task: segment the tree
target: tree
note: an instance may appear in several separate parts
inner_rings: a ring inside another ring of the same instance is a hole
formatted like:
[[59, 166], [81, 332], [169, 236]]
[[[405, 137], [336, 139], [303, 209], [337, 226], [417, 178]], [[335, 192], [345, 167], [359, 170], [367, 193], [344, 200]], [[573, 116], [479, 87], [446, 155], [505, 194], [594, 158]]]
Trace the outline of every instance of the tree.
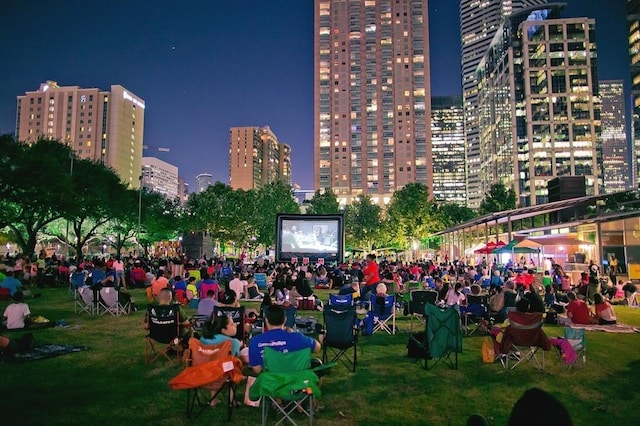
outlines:
[[178, 233], [182, 228], [182, 224], [180, 219], [182, 215], [180, 206], [178, 200], [172, 200], [159, 193], [142, 189], [142, 202], [141, 229], [139, 238], [139, 242], [142, 246], [147, 254], [150, 246], [155, 242], [168, 240], [176, 238]]
[[380, 247], [384, 233], [384, 228], [381, 224], [382, 220], [382, 209], [379, 205], [372, 203], [370, 195], [360, 195], [355, 199], [345, 209], [345, 233], [346, 245], [355, 248], [361, 249], [368, 253], [372, 251], [376, 246]]
[[75, 247], [78, 254], [82, 253], [82, 249], [88, 241], [101, 234], [103, 226], [112, 219], [124, 217], [125, 205], [127, 198], [127, 189], [115, 172], [102, 164], [86, 160], [76, 159], [74, 163], [70, 190], [72, 197], [64, 214], [64, 218], [69, 220], [75, 240]]
[[216, 240], [225, 245], [229, 243], [239, 246], [255, 244], [257, 229], [257, 192], [253, 190], [245, 191], [240, 189], [236, 190], [220, 182], [216, 183], [200, 194], [192, 194], [187, 204], [185, 229], [196, 231], [206, 231]]
[[428, 200], [428, 190], [425, 184], [418, 183], [410, 183], [394, 193], [387, 209], [388, 224], [392, 236], [396, 243], [403, 247], [408, 247], [414, 239], [421, 240], [431, 233], [436, 231], [439, 225], [438, 221], [437, 206], [434, 202]]
[[31, 144], [19, 143], [10, 135], [0, 136], [0, 197], [0, 228], [9, 227], [22, 252], [27, 255], [34, 254], [38, 233], [50, 223], [63, 216], [73, 198], [70, 189], [70, 159], [75, 156], [70, 148], [54, 140], [40, 139]]
[[485, 198], [481, 201], [479, 209], [479, 214], [485, 214], [504, 211], [514, 209], [516, 206], [516, 195], [512, 188], [507, 189], [503, 182], [499, 182], [491, 185], [489, 192], [485, 194]]
[[316, 190], [313, 197], [309, 200], [308, 207], [306, 213], [309, 214], [331, 214], [338, 213], [340, 209], [339, 204], [336, 197], [334, 192], [330, 190]]
[[137, 232], [138, 209], [139, 195], [139, 190], [133, 189], [127, 189], [124, 198], [123, 209], [120, 215], [111, 219], [105, 226], [105, 233], [110, 236], [113, 236], [113, 240], [112, 245], [115, 249], [117, 254], [119, 255], [127, 242], [135, 239]]
[[257, 191], [256, 198], [257, 201], [256, 206], [258, 213], [256, 217], [257, 243], [269, 247], [275, 245], [276, 229], [276, 215], [279, 213], [299, 213], [300, 209], [294, 198], [291, 186], [285, 182], [281, 181], [275, 181], [265, 185]]
[[461, 223], [471, 220], [476, 217], [475, 212], [470, 208], [453, 203], [448, 203], [444, 204], [437, 205], [438, 217], [443, 230]]

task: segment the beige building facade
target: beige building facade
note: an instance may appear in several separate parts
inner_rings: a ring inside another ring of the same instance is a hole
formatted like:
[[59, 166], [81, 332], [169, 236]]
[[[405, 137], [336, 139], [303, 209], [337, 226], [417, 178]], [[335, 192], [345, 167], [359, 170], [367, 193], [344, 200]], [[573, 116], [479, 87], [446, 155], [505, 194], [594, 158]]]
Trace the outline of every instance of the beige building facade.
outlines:
[[55, 81], [47, 81], [36, 91], [30, 91], [17, 97], [16, 135], [20, 141], [27, 142], [34, 141], [41, 137], [53, 138], [72, 147], [79, 157], [102, 163], [114, 169], [123, 182], [130, 188], [139, 188], [142, 160], [145, 102], [140, 98], [120, 85], [112, 85], [109, 92], [94, 88], [83, 88], [76, 86], [59, 86]]
[[341, 205], [350, 204], [352, 199], [362, 194], [369, 194], [374, 202], [382, 205], [389, 202], [394, 191], [409, 183], [424, 183], [432, 193], [433, 174], [431, 144], [431, 102], [428, 24], [428, 3], [423, 0], [361, 0], [355, 1], [315, 0], [314, 91], [314, 190], [333, 190]]
[[261, 127], [250, 126], [246, 127], [231, 127], [230, 132], [229, 159], [229, 183], [232, 188], [246, 190], [257, 189], [270, 182], [281, 180], [287, 183], [291, 184], [291, 149], [289, 145], [279, 142], [277, 137], [268, 126]]

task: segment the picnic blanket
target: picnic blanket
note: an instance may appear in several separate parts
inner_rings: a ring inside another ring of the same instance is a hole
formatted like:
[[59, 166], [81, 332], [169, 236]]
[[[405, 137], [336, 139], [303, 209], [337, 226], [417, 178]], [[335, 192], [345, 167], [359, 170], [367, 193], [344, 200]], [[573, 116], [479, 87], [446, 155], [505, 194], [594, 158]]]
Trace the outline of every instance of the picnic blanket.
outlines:
[[604, 325], [592, 325], [574, 324], [570, 324], [569, 327], [576, 329], [584, 329], [587, 331], [600, 331], [618, 333], [640, 333], [640, 328], [622, 324]]
[[15, 354], [15, 360], [19, 362], [23, 362], [42, 359], [49, 358], [71, 353], [83, 351], [89, 349], [89, 347], [83, 346], [75, 346], [59, 344], [40, 344], [33, 347], [27, 352]]

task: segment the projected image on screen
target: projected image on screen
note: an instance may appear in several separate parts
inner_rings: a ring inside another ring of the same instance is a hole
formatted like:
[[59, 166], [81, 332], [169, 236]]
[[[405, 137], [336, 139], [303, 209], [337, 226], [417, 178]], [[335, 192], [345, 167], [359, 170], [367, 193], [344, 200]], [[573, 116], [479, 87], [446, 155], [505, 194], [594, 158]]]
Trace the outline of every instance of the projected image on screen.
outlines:
[[282, 225], [282, 251], [289, 251], [320, 252], [337, 252], [338, 248], [338, 225], [336, 221], [320, 221], [304, 222], [296, 220], [283, 220]]
[[342, 258], [343, 250], [343, 219], [341, 215], [283, 215], [278, 216], [277, 223], [277, 231], [276, 254], [279, 261], [289, 261], [293, 258], [308, 258], [312, 263], [321, 258], [331, 262]]

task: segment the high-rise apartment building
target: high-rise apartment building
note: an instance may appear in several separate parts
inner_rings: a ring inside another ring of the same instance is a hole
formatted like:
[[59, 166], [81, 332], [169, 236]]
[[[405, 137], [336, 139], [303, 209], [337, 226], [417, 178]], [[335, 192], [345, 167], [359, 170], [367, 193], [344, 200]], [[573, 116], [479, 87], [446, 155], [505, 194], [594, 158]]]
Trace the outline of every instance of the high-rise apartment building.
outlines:
[[53, 138], [72, 147], [80, 158], [98, 161], [114, 169], [123, 182], [131, 188], [139, 188], [143, 141], [145, 102], [122, 86], [112, 85], [109, 92], [94, 88], [81, 88], [77, 86], [59, 86], [55, 81], [47, 81], [36, 91], [31, 91], [17, 97], [16, 135], [20, 141], [33, 141], [41, 137]]
[[155, 157], [142, 157], [142, 187], [151, 191], [159, 193], [172, 200], [178, 197], [178, 167], [161, 160]]
[[208, 187], [212, 185], [213, 183], [213, 178], [211, 174], [202, 173], [202, 174], [197, 175], [195, 179], [196, 181], [196, 192], [200, 193], [206, 191]]
[[480, 161], [480, 133], [479, 124], [477, 68], [489, 47], [502, 21], [516, 11], [533, 6], [546, 4], [548, 0], [460, 0], [460, 23], [463, 102], [465, 114], [465, 133], [467, 176], [467, 200], [469, 208], [478, 208], [485, 195], [481, 182]]
[[515, 11], [499, 28], [490, 47], [478, 66], [478, 93], [480, 141], [480, 165], [481, 185], [486, 192], [493, 183], [500, 181], [514, 189], [520, 206], [542, 204], [548, 202], [547, 181], [558, 176], [585, 176], [587, 194], [598, 195], [602, 184], [600, 137], [600, 107], [598, 92], [595, 41], [595, 20], [587, 18], [560, 18], [560, 5]]
[[640, 182], [640, 83], [640, 0], [628, 0], [627, 7], [627, 18], [629, 37], [629, 48], [631, 75], [632, 109], [631, 144], [632, 142], [631, 168], [632, 172], [632, 187], [637, 189]]
[[433, 199], [439, 202], [459, 204], [466, 207], [465, 158], [464, 123], [464, 113], [461, 97], [432, 97], [431, 104], [432, 110], [431, 121], [433, 167]]
[[229, 174], [230, 186], [235, 189], [257, 189], [270, 182], [281, 180], [289, 184], [291, 183], [291, 150], [289, 145], [279, 142], [277, 137], [267, 125], [263, 127], [232, 127], [230, 131], [229, 166]]
[[428, 29], [428, 6], [426, 0], [315, 0], [314, 135], [314, 188], [333, 191], [342, 205], [350, 203], [351, 199], [361, 194], [369, 194], [374, 202], [381, 204], [389, 202], [393, 192], [409, 183], [416, 182], [426, 184], [432, 191], [431, 113]]
[[625, 124], [625, 110], [623, 84], [622, 80], [599, 81], [599, 94], [601, 102], [601, 137], [604, 193], [613, 193], [627, 190], [631, 188], [627, 144], [627, 138]]
[[185, 205], [188, 200], [189, 192], [189, 186], [188, 184], [182, 176], [178, 176], [178, 196], [181, 205]]

